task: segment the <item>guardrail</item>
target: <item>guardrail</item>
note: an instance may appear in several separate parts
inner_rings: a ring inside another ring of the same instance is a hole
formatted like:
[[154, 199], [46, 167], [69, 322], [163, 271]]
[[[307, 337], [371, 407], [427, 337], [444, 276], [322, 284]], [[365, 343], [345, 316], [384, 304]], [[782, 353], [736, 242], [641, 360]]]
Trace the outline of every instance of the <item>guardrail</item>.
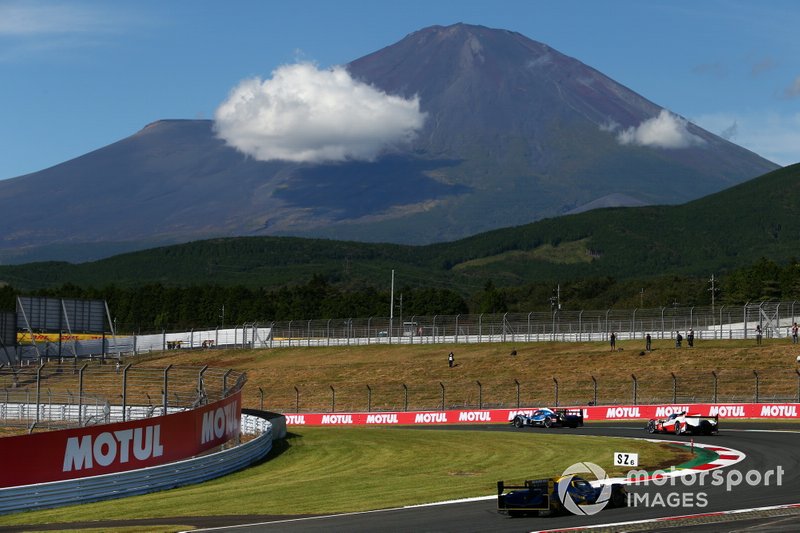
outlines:
[[207, 481], [237, 471], [264, 458], [272, 448], [273, 426], [268, 420], [252, 414], [243, 414], [241, 418], [241, 429], [258, 433], [255, 438], [243, 444], [218, 452], [190, 459], [153, 467], [113, 474], [109, 474], [64, 481], [45, 483], [0, 489], [0, 515], [25, 510], [35, 510], [143, 494]]

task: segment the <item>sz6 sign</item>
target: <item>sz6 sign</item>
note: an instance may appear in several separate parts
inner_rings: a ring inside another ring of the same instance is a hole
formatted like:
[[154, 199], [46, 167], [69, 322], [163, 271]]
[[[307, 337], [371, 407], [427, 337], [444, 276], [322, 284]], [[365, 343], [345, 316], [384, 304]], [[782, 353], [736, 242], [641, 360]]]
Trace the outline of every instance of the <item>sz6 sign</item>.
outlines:
[[614, 466], [638, 466], [638, 453], [614, 452]]

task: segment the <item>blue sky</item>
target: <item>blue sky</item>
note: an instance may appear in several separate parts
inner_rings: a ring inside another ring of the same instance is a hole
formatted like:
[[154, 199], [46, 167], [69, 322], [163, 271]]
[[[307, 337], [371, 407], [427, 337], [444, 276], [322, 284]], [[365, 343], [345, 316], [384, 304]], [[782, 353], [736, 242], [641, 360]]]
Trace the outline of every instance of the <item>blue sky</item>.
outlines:
[[385, 2], [373, 0], [223, 1], [30, 1], [0, 0], [0, 154], [0, 180], [40, 170], [126, 138], [154, 120], [174, 118], [211, 118], [238, 85], [247, 78], [269, 79], [277, 68], [299, 62], [312, 62], [322, 69], [340, 65], [394, 43], [420, 28], [461, 22], [511, 30], [548, 45], [595, 68], [652, 101], [781, 165], [800, 161], [800, 1], [708, 0], [509, 1], [440, 0]]

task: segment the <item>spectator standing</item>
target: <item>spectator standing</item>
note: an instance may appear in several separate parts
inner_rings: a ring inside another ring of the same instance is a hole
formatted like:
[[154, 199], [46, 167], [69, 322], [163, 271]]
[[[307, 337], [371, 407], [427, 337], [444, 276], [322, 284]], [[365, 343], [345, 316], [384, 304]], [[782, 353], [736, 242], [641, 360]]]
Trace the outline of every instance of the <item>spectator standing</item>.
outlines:
[[448, 364], [451, 369], [454, 365], [454, 353], [451, 351], [448, 356]]
[[756, 332], [756, 339], [757, 345], [761, 345], [762, 343], [762, 330], [760, 325], [756, 325], [755, 334]]
[[792, 341], [793, 345], [798, 343], [798, 326], [796, 322], [794, 322], [791, 329]]
[[651, 336], [648, 332], [645, 339], [646, 341], [646, 351], [649, 352], [651, 351]]
[[681, 348], [683, 337], [680, 333], [679, 331], [676, 331], [675, 343], [675, 347], [677, 348]]
[[691, 327], [687, 333], [687, 339], [688, 347], [693, 347], [694, 343], [694, 333], [692, 328]]
[[616, 348], [616, 336], [615, 332], [612, 332], [610, 336], [610, 347], [611, 351], [614, 351]]

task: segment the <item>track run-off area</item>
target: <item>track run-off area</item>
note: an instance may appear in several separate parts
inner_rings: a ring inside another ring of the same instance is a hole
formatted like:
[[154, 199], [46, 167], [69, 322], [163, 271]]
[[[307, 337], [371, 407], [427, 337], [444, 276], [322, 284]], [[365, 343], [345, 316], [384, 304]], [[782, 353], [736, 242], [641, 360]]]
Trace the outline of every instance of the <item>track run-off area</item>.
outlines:
[[[720, 531], [738, 531], [745, 526], [750, 531], [797, 531], [800, 518], [800, 422], [777, 423], [742, 420], [725, 422], [717, 436], [700, 436], [650, 435], [643, 430], [644, 422], [615, 421], [590, 423], [581, 428], [555, 431], [570, 431], [577, 437], [588, 435], [677, 441], [718, 450], [708, 466], [694, 465], [694, 475], [667, 476], [663, 479], [629, 485], [629, 507], [605, 509], [592, 516], [563, 515], [550, 517], [508, 517], [497, 512], [496, 495], [473, 499], [367, 512], [270, 521], [219, 528], [208, 528], [203, 531], [290, 531], [294, 532], [367, 531], [414, 531], [505, 532], [578, 530], [601, 531], [659, 531], [663, 530]], [[422, 426], [418, 431], [445, 431], [452, 429], [499, 432], [509, 431], [534, 433], [549, 430], [535, 428], [517, 429], [508, 425]], [[520, 474], [524, 476], [524, 465], [520, 465]]]

